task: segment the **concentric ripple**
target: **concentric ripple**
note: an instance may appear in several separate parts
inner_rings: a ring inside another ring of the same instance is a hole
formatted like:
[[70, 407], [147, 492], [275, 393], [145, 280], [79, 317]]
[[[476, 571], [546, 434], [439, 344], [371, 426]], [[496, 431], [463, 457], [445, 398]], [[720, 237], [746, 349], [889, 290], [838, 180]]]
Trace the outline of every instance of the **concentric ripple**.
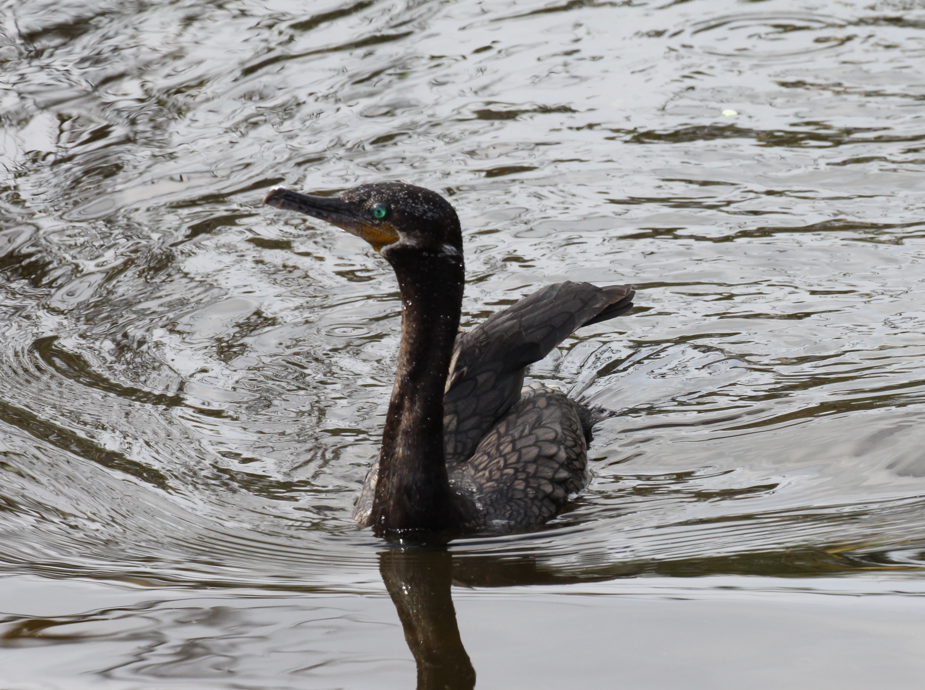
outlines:
[[723, 16], [696, 22], [689, 27], [685, 35], [685, 44], [709, 55], [750, 58], [791, 58], [829, 50], [843, 46], [854, 39], [855, 35], [846, 22], [835, 17], [804, 13], [749, 13]]

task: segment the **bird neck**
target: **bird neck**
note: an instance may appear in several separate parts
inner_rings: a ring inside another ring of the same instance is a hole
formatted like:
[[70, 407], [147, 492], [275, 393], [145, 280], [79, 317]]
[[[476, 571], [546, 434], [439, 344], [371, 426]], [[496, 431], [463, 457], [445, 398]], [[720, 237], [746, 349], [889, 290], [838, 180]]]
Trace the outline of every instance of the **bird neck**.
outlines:
[[444, 448], [443, 423], [444, 410], [443, 399], [448, 371], [459, 324], [464, 283], [464, 269], [461, 251], [452, 256], [445, 252], [422, 257], [421, 251], [401, 250], [397, 247], [387, 255], [398, 277], [402, 303], [402, 329], [396, 376], [385, 425], [371, 523], [378, 532], [414, 530], [438, 531], [448, 529], [459, 522], [458, 506], [449, 485]]

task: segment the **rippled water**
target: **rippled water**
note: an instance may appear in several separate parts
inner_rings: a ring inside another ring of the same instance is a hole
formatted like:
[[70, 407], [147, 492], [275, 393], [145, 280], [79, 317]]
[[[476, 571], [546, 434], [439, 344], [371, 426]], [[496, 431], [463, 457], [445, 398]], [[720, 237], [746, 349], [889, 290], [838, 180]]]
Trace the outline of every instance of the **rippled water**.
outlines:
[[[679, 4], [492, 0], [484, 2], [16, 2], [0, 4], [0, 537], [0, 658], [10, 682], [72, 688], [103, 681], [112, 687], [316, 687], [413, 685], [415, 667], [385, 585], [420, 567], [452, 571], [462, 632], [481, 687], [559, 687], [571, 677], [590, 687], [677, 685], [829, 687], [839, 657], [780, 676], [751, 674], [850, 628], [857, 635], [839, 648], [857, 667], [836, 686], [915, 687], [925, 667], [918, 655], [925, 629], [901, 612], [920, 612], [925, 551], [925, 373], [925, 225], [921, 210], [925, 181], [925, 5], [915, 2], [846, 3], [693, 1]], [[535, 534], [455, 542], [448, 561], [405, 564], [349, 519], [353, 497], [376, 450], [392, 379], [399, 323], [398, 289], [387, 265], [358, 239], [261, 206], [262, 195], [277, 183], [315, 193], [395, 178], [436, 189], [450, 196], [463, 221], [469, 280], [464, 327], [548, 282], [567, 279], [635, 284], [638, 307], [629, 316], [584, 330], [531, 372], [619, 413], [599, 426], [592, 449], [594, 482], [567, 514]], [[715, 619], [733, 631], [744, 616], [759, 630], [786, 630], [755, 659], [702, 624]], [[633, 640], [632, 622], [653, 645], [615, 658], [607, 639]], [[574, 631], [557, 652], [551, 638], [525, 642], [542, 627]], [[868, 610], [838, 608], [845, 594], [867, 594]], [[723, 657], [729, 677], [706, 674]], [[698, 603], [698, 609], [667, 607], [676, 598]], [[670, 653], [676, 674], [658, 664]], [[773, 618], [790, 605], [792, 621]]]

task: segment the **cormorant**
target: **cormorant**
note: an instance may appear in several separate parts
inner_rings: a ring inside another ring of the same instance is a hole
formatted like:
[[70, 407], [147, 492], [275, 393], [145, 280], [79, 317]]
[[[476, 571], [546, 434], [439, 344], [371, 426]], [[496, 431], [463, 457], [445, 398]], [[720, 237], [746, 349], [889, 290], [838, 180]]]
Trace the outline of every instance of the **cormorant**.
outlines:
[[453, 207], [436, 192], [408, 184], [394, 182], [362, 185], [331, 197], [308, 196], [277, 187], [265, 197], [265, 204], [314, 216], [364, 239], [391, 264], [398, 279], [402, 304], [402, 327], [396, 375], [385, 424], [380, 455], [367, 476], [353, 515], [361, 527], [371, 526], [378, 536], [402, 538], [435, 533], [452, 536], [486, 532], [509, 532], [537, 526], [552, 518], [569, 498], [587, 485], [587, 443], [596, 414], [557, 389], [536, 383], [523, 388], [526, 366], [541, 359], [577, 328], [620, 316], [632, 308], [633, 289], [620, 285], [599, 287], [586, 283], [566, 282], [547, 286], [492, 316], [471, 331], [458, 332], [465, 276], [460, 222]]

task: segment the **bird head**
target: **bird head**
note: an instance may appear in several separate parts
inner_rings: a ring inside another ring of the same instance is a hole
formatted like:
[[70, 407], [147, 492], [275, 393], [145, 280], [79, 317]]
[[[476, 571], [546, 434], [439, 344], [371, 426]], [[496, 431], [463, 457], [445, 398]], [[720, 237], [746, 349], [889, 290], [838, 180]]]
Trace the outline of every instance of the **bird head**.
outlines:
[[264, 198], [264, 203], [281, 209], [294, 210], [330, 223], [364, 239], [378, 252], [389, 259], [389, 254], [399, 248], [413, 249], [429, 253], [462, 257], [462, 243], [460, 225], [455, 209], [440, 195], [427, 189], [399, 182], [363, 184], [331, 197], [309, 196], [281, 188], [274, 189]]

